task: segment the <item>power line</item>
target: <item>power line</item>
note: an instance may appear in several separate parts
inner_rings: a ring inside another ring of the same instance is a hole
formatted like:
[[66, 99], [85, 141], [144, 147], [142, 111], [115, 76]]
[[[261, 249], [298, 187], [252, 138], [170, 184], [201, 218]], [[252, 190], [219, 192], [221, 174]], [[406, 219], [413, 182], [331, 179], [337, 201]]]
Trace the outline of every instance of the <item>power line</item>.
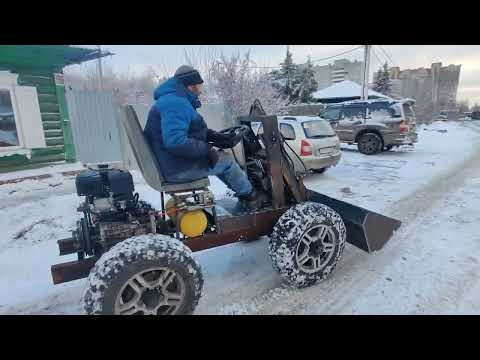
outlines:
[[317, 62], [331, 59], [348, 53], [352, 52], [356, 50], [365, 47], [362, 45], [357, 47], [341, 53], [337, 54], [336, 55], [325, 58], [313, 60], [310, 62]]
[[[361, 45], [352, 49], [339, 53], [335, 55], [324, 58], [319, 59], [311, 60], [312, 63], [317, 62], [328, 60], [354, 51], [364, 47], [365, 46]], [[282, 67], [280, 66], [269, 67], [255, 66], [251, 66], [247, 68], [251, 68], [270, 69], [277, 69]], [[307, 63], [302, 63], [304, 64], [298, 64], [300, 65], [304, 65]]]
[[398, 66], [398, 64], [392, 60], [392, 59], [388, 53], [386, 52], [381, 45], [378, 45], [378, 46], [380, 49], [390, 61], [392, 65]]

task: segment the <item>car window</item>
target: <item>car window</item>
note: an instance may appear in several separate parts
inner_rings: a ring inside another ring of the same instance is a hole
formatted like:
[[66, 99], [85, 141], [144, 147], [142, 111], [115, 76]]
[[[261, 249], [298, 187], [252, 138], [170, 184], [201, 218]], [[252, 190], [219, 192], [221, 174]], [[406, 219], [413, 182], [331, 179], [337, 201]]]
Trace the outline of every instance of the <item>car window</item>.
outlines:
[[339, 107], [331, 107], [333, 108], [328, 108], [321, 113], [320, 116], [325, 119], [329, 121], [335, 121], [339, 120], [341, 108]]
[[280, 123], [280, 131], [283, 137], [294, 140], [296, 137], [294, 129], [290, 124], [282, 123]]
[[388, 109], [390, 104], [386, 102], [372, 102], [367, 105], [370, 112], [371, 111], [386, 110]]
[[368, 107], [370, 114], [370, 116], [373, 120], [378, 119], [394, 117], [401, 117], [402, 112], [401, 105], [398, 103], [378, 102], [368, 103]]
[[343, 118], [348, 119], [364, 119], [366, 114], [366, 107], [362, 106], [347, 106], [343, 108]]
[[327, 121], [319, 119], [319, 120], [306, 121], [301, 124], [304, 130], [306, 138], [315, 138], [327, 136], [334, 136], [335, 132]]
[[413, 119], [415, 118], [415, 114], [413, 110], [413, 107], [409, 104], [403, 104], [403, 108], [405, 115], [407, 118], [408, 119]]

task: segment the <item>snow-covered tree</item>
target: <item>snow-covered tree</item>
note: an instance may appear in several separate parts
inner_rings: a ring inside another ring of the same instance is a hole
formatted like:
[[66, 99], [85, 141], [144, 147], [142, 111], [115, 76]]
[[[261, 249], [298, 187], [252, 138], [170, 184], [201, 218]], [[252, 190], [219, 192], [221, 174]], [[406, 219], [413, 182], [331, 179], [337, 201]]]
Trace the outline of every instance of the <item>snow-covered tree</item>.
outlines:
[[253, 71], [250, 67], [250, 55], [248, 51], [243, 56], [239, 54], [233, 55], [228, 58], [222, 55], [216, 65], [212, 75], [214, 82], [214, 89], [216, 94], [225, 105], [226, 113], [232, 124], [237, 116], [248, 114], [251, 105], [256, 98], [260, 100], [266, 112], [272, 114], [277, 114], [285, 103], [280, 94], [272, 85], [272, 80], [265, 74]]
[[298, 67], [293, 61], [292, 54], [288, 46], [286, 56], [284, 60], [280, 65], [280, 70], [273, 71], [269, 75], [274, 81], [274, 86], [282, 95], [286, 100], [291, 101], [293, 92], [296, 86], [297, 78], [297, 73]]
[[290, 103], [308, 103], [313, 100], [312, 93], [317, 90], [318, 84], [315, 78], [315, 74], [312, 62], [309, 56], [307, 63], [297, 69], [296, 79], [295, 82], [295, 87], [290, 98]]
[[376, 72], [375, 76], [375, 80], [374, 83], [373, 90], [385, 95], [389, 95], [391, 94], [392, 82], [391, 82], [387, 63], [386, 63]]

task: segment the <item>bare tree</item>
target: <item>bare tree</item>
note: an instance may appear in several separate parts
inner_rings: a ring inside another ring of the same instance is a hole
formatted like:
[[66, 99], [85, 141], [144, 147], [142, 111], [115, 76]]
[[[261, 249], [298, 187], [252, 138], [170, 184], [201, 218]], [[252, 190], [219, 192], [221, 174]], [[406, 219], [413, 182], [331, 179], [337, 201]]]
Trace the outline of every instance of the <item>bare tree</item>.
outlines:
[[209, 80], [213, 79], [213, 74], [215, 66], [219, 58], [223, 54], [216, 47], [208, 46], [203, 46], [199, 48], [184, 48], [184, 58], [186, 63], [196, 68], [201, 71], [205, 78]]
[[214, 74], [216, 65], [222, 53], [216, 48], [211, 46], [203, 46], [198, 48], [184, 48], [184, 59], [185, 63], [197, 69], [201, 74], [204, 81], [204, 96], [207, 101], [215, 98]]
[[[152, 68], [147, 68], [143, 73], [137, 74], [133, 73], [130, 68], [121, 73], [115, 73], [113, 69], [109, 66], [105, 66], [102, 77], [103, 91], [108, 91], [112, 92], [120, 103], [136, 103], [140, 102], [149, 104], [153, 99], [153, 92], [159, 82]], [[65, 83], [71, 89], [93, 91], [98, 91], [98, 74], [95, 67], [85, 67], [81, 74], [69, 73], [65, 73]]]
[[156, 65], [150, 67], [155, 73], [158, 79], [162, 79], [172, 77], [175, 71], [178, 66], [172, 62], [167, 62], [163, 60], [159, 60]]

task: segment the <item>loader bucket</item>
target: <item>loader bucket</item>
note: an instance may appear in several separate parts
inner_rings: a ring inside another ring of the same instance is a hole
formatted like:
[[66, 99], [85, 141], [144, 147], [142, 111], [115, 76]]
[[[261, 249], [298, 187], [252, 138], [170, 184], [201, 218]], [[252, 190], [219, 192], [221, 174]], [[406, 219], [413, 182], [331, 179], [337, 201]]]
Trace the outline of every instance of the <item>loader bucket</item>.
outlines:
[[336, 199], [327, 196], [313, 191], [309, 190], [307, 196], [310, 201], [321, 203], [330, 207], [340, 214], [345, 224], [347, 232], [347, 242], [369, 253], [380, 250], [390, 238], [395, 230], [400, 227], [401, 222], [397, 220]]

